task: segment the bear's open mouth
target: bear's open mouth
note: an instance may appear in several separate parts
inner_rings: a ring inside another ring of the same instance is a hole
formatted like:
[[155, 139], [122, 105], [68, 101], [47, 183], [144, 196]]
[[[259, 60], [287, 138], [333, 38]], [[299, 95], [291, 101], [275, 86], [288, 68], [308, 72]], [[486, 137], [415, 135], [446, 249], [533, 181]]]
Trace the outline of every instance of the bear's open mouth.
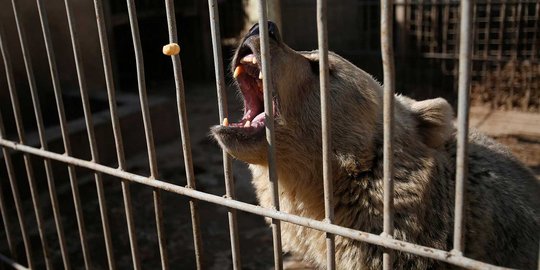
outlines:
[[[252, 50], [248, 44], [244, 44], [240, 49], [234, 62], [234, 72], [233, 76], [239, 86], [244, 102], [244, 113], [242, 119], [238, 122], [228, 123], [224, 123], [224, 126], [247, 129], [262, 129], [265, 125], [264, 99], [263, 96], [263, 78], [260, 64], [261, 62], [260, 55]], [[276, 112], [276, 104], [273, 98], [274, 106], [274, 115]]]

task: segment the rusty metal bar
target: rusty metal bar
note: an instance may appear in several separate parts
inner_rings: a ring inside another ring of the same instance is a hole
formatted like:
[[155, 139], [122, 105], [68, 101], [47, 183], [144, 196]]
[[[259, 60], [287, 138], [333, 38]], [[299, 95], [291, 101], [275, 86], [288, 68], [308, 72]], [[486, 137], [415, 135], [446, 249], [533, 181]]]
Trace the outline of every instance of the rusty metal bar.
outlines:
[[[155, 179], [159, 178], [159, 174], [157, 164], [154, 141], [147, 96], [145, 79], [144, 62], [141, 45], [135, 4], [134, 0], [127, 0], [127, 4], [129, 19], [135, 54], [137, 74], [137, 80], [144, 128], [150, 169], [150, 178]], [[158, 189], [153, 189], [153, 198], [155, 214], [156, 226], [162, 269], [169, 269], [165, 235], [162, 218], [161, 191]]]
[[[220, 123], [223, 119], [228, 118], [227, 99], [222, 57], [219, 14], [217, 0], [208, 0], [212, 39], [214, 62], [216, 85], [218, 101], [219, 116]], [[229, 228], [232, 254], [233, 269], [241, 269], [241, 261], [239, 247], [239, 241], [236, 210], [234, 209], [228, 209]], [[227, 198], [235, 199], [235, 185], [233, 177], [231, 157], [227, 154], [225, 150], [222, 151], [225, 184], [226, 194]]]
[[[81, 55], [78, 40], [78, 34], [75, 28], [74, 16], [69, 1], [71, 0], [64, 0], [72, 47], [75, 61], [76, 69], [83, 109], [92, 160], [95, 163], [99, 163], [99, 155], [93, 127], [93, 120], [88, 95], [86, 81], [84, 74]], [[109, 269], [113, 270], [116, 269], [109, 225], [107, 213], [105, 194], [103, 186], [101, 173], [95, 172], [94, 176], [96, 184], [99, 205], [102, 224], [108, 263]]]
[[[196, 185], [193, 167], [191, 148], [185, 101], [184, 85], [181, 62], [179, 55], [177, 54], [171, 56], [173, 67], [173, 71], [175, 79], [176, 97], [177, 107], [181, 134], [183, 155], [187, 181], [187, 187], [194, 190], [196, 189]], [[196, 200], [189, 200], [194, 241], [196, 264], [198, 269], [203, 269], [203, 246], [200, 227], [198, 204]], [[166, 5], [167, 21], [169, 36], [169, 43], [178, 43], [174, 3], [174, 0], [165, 0]]]
[[[393, 34], [393, 30], [392, 26], [393, 20], [393, 0], [381, 0], [381, 49], [384, 78], [384, 84], [383, 89], [384, 93], [383, 100], [383, 125], [384, 131], [383, 144], [383, 153], [384, 157], [383, 166], [383, 176], [384, 190], [383, 197], [384, 201], [383, 226], [383, 237], [392, 238], [394, 231], [394, 201], [393, 197], [394, 193], [393, 173], [393, 140], [394, 118], [394, 82], [395, 82], [393, 46], [392, 42]], [[388, 250], [383, 253], [383, 269], [393, 269], [394, 253]]]
[[[32, 252], [30, 248], [30, 244], [26, 228], [26, 222], [22, 210], [21, 202], [18, 189], [17, 182], [11, 159], [11, 157], [6, 148], [2, 148], [2, 152], [4, 157], [9, 180], [18, 220], [26, 255], [28, 267], [33, 269], [34, 265], [32, 258]], [[5, 36], [2, 28], [0, 26], [0, 51], [2, 55], [10, 96], [12, 103], [12, 108], [15, 116], [16, 128], [19, 135], [19, 142], [24, 143], [24, 130], [20, 116], [20, 109], [18, 105], [18, 99], [16, 94], [16, 90], [9, 53], [8, 53], [4, 38]], [[0, 112], [0, 140], [5, 137], [4, 125]], [[29, 161], [29, 155], [23, 152], [23, 156], [28, 172]]]
[[[40, 113], [39, 106], [39, 101], [36, 97], [36, 85], [29, 53], [26, 43], [26, 36], [22, 24], [16, 1], [12, 0], [12, 6], [15, 18], [16, 26], [19, 37], [19, 41], [22, 52], [25, 69], [31, 93], [38, 129], [39, 137], [42, 149], [46, 150], [43, 144], [43, 130]], [[33, 205], [44, 255], [46, 267], [48, 269], [52, 269], [50, 254], [46, 236], [45, 235], [43, 220], [41, 212], [41, 207], [33, 170], [29, 156], [25, 156], [24, 159]], [[14, 109], [14, 113], [18, 128], [19, 138], [21, 143], [25, 143], [24, 136], [24, 130], [18, 102], [17, 92], [12, 91], [16, 89], [10, 87], [10, 96]], [[51, 183], [50, 174], [50, 167], [47, 166], [48, 160], [45, 165], [48, 183]]]
[[[107, 92], [110, 114], [117, 155], [118, 169], [122, 170], [126, 170], [126, 165], [121, 128], [117, 111], [117, 108], [112, 68], [105, 22], [104, 17], [103, 4], [101, 0], [94, 0], [94, 6], [99, 38]], [[131, 194], [129, 181], [122, 180], [121, 184], [125, 211], [132, 258], [133, 268], [137, 270], [141, 269], [139, 252], [136, 235], [136, 231], [133, 216]]]
[[394, 239], [343, 227], [325, 222], [290, 214], [273, 209], [266, 208], [234, 200], [229, 199], [199, 191], [193, 189], [172, 184], [157, 179], [153, 179], [106, 166], [93, 162], [51, 152], [0, 138], [0, 146], [8, 148], [25, 153], [66, 163], [71, 164], [109, 175], [166, 191], [215, 204], [266, 217], [279, 220], [325, 232], [376, 245], [395, 250], [409, 253], [449, 263], [458, 266], [470, 269], [509, 269], [492, 265], [449, 252]]
[[[278, 211], [280, 210], [278, 184], [277, 170], [275, 147], [274, 123], [273, 106], [273, 88], [270, 70], [270, 63], [269, 40], [267, 16], [267, 4], [266, 0], [259, 0], [258, 5], [261, 53], [261, 69], [263, 77], [263, 86], [264, 104], [265, 118], [266, 136], [268, 147], [268, 165], [269, 177], [273, 207]], [[274, 257], [275, 269], [279, 270], [283, 268], [283, 264], [281, 232], [281, 226], [280, 221], [272, 218], [271, 225], [273, 236]]]
[[461, 255], [464, 249], [464, 210], [465, 182], [467, 178], [468, 165], [467, 160], [468, 124], [469, 102], [470, 71], [471, 65], [471, 47], [472, 43], [471, 36], [471, 31], [472, 22], [471, 18], [472, 6], [472, 1], [468, 0], [462, 0], [460, 5], [460, 30], [459, 65], [458, 98], [457, 150], [456, 165], [456, 180], [455, 203], [454, 237], [453, 242], [453, 252]]
[[[328, 51], [327, 24], [327, 0], [317, 0], [317, 20], [319, 56], [319, 76], [320, 80], [321, 114], [322, 148], [323, 177], [324, 189], [325, 217], [325, 222], [332, 224], [334, 220], [333, 185], [332, 179], [331, 148], [331, 110], [329, 102], [329, 97], [330, 93], [329, 84]], [[327, 233], [326, 237], [327, 269], [335, 269], [335, 235]]]

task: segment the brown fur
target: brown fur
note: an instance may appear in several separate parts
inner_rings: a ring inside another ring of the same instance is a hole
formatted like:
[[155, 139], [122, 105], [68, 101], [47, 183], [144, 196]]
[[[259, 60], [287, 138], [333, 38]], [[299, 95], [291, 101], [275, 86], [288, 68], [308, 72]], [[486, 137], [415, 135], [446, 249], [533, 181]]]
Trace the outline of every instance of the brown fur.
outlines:
[[[454, 208], [456, 143], [452, 109], [444, 99], [417, 101], [398, 95], [395, 101], [394, 155], [395, 209], [395, 238], [417, 244], [444, 250], [452, 250]], [[471, 132], [469, 148], [469, 172], [466, 187], [466, 245], [465, 256], [497, 265], [533, 270], [537, 261], [540, 226], [540, 185], [538, 180], [503, 147], [481, 135]], [[382, 145], [382, 88], [371, 76], [334, 53], [329, 53], [332, 148], [335, 224], [380, 235], [383, 226]], [[297, 53], [281, 42], [270, 40], [271, 82], [278, 102], [279, 116], [275, 121], [277, 165], [281, 211], [318, 220], [324, 219], [321, 149], [321, 126], [317, 51]], [[221, 146], [236, 158], [248, 162], [259, 201], [262, 206], [271, 207], [270, 185], [268, 178], [266, 142], [260, 136], [244, 137], [217, 126], [211, 130]], [[320, 267], [325, 265], [325, 248], [324, 233], [283, 222], [282, 235], [285, 249], [296, 254]], [[336, 263], [338, 269], [381, 269], [383, 248], [337, 236], [336, 241]], [[398, 252], [394, 264], [394, 269], [413, 269], [444, 268], [449, 266], [432, 260]], [[259, 37], [251, 37], [252, 48], [258, 55]]]

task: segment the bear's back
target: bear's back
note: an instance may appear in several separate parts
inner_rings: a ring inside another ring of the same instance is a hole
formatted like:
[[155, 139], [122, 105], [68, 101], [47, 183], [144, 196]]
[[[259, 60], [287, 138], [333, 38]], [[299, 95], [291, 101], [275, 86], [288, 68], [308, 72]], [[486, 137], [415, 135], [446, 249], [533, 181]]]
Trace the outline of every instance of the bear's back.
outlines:
[[[468, 152], [468, 177], [466, 185], [466, 225], [465, 256], [502, 266], [524, 269], [532, 269], [536, 268], [540, 236], [540, 182], [531, 171], [514, 158], [508, 149], [489, 138], [476, 132], [471, 132], [469, 139]], [[455, 160], [455, 155], [451, 158]]]

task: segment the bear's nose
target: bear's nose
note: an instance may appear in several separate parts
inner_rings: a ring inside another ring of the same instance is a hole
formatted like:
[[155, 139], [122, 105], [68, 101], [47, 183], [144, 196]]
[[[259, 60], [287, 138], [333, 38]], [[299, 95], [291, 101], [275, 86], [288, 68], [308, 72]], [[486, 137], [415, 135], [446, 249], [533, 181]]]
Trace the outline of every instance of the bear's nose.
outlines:
[[[279, 42], [281, 37], [280, 36], [279, 31], [277, 26], [274, 22], [270, 21], [268, 21], [268, 28], [269, 36], [270, 38], [275, 40], [275, 41]], [[259, 25], [257, 22], [249, 31], [247, 37], [246, 35], [246, 39], [252, 36], [258, 36], [260, 33], [259, 29]]]

